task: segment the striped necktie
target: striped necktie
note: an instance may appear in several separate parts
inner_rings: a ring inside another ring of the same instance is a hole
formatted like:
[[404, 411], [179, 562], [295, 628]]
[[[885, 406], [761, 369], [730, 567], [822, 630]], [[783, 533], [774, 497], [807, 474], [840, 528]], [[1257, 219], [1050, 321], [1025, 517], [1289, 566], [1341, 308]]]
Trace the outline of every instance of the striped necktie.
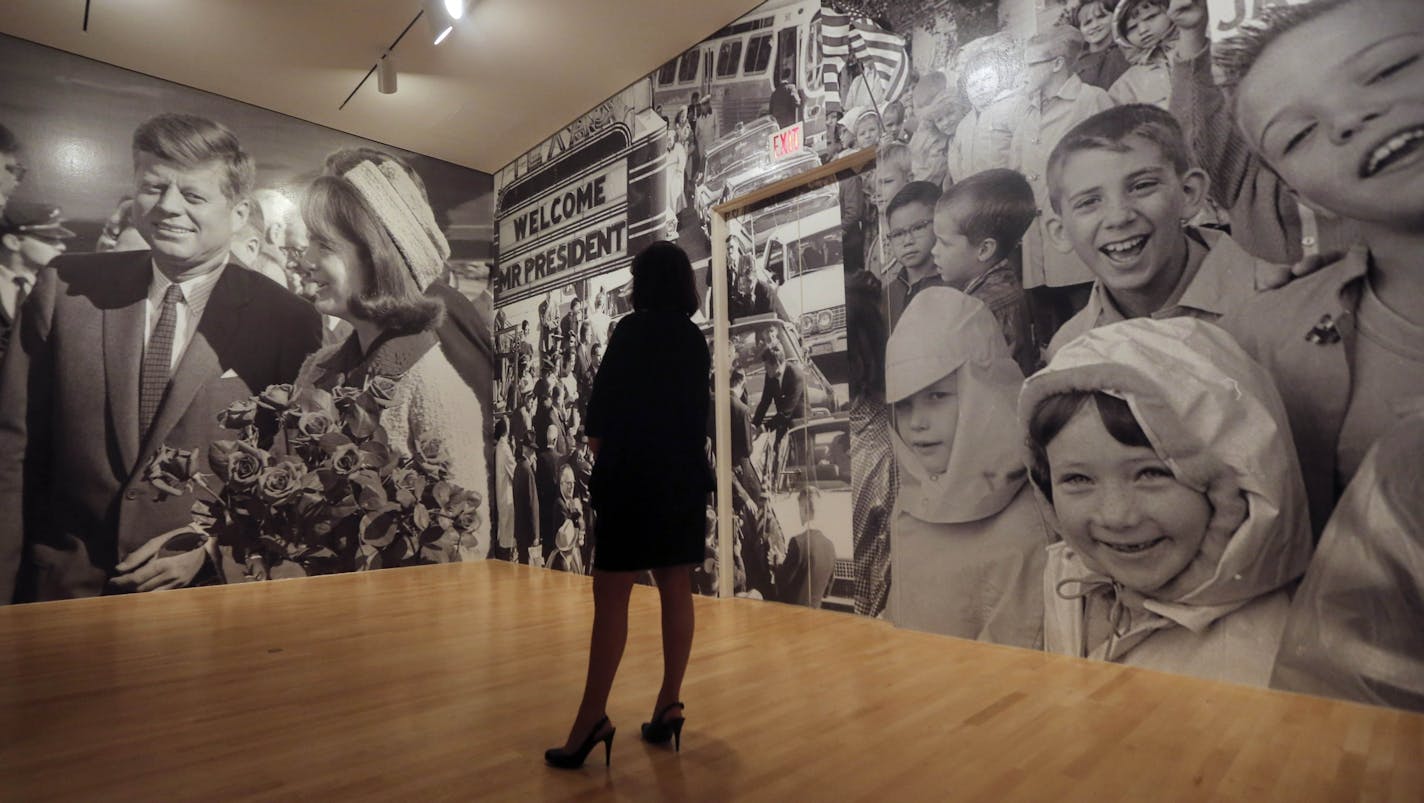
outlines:
[[29, 289], [29, 278], [22, 276], [16, 276], [13, 280], [17, 289], [15, 298], [13, 319], [18, 319], [20, 310], [28, 295]]
[[177, 283], [169, 285], [165, 292], [157, 324], [145, 349], [141, 367], [139, 410], [139, 429], [141, 441], [146, 439], [162, 400], [170, 379], [172, 353], [175, 338], [177, 305], [184, 297], [181, 289]]

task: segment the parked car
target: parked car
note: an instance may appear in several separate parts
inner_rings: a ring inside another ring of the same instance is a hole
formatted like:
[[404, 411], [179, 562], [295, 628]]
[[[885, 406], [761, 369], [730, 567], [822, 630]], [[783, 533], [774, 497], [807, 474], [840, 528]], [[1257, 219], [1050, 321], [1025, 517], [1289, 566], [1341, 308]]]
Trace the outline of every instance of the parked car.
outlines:
[[804, 150], [782, 160], [772, 161], [770, 137], [781, 129], [770, 115], [740, 125], [719, 139], [709, 148], [695, 192], [694, 205], [700, 220], [706, 225], [710, 219], [711, 207], [787, 177], [799, 174], [819, 166], [820, 161], [813, 151]]
[[776, 472], [770, 486], [770, 504], [788, 540], [802, 529], [797, 496], [803, 483], [814, 486], [820, 493], [812, 526], [822, 532], [834, 544], [836, 557], [829, 591], [822, 599], [822, 608], [854, 612], [855, 579], [853, 555], [852, 512], [849, 454], [849, 421], [847, 413], [809, 420], [788, 430], [777, 459]]

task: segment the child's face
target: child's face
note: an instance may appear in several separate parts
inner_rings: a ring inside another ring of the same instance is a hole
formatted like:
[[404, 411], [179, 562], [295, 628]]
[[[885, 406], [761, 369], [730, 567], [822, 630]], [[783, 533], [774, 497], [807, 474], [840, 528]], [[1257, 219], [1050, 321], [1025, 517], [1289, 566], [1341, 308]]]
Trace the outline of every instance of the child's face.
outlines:
[[898, 141], [903, 131], [905, 113], [898, 109], [892, 109], [886, 112], [885, 127], [887, 135], [891, 138]]
[[1401, 0], [1378, 0], [1338, 8], [1286, 33], [1266, 48], [1239, 86], [1237, 113], [1248, 141], [1308, 206], [1338, 216], [1416, 233], [1424, 220], [1424, 3]]
[[1198, 553], [1213, 511], [1204, 495], [1180, 483], [1152, 449], [1123, 445], [1107, 431], [1093, 402], [1086, 403], [1046, 447], [1052, 486], [1053, 509], [1059, 521], [1065, 542], [1082, 556], [1088, 565], [1141, 594], [1153, 592], [1180, 574]]
[[855, 138], [860, 147], [870, 147], [880, 142], [882, 130], [879, 115], [868, 113], [861, 116], [855, 127]]
[[894, 404], [896, 430], [901, 438], [918, 457], [924, 470], [933, 475], [943, 474], [947, 468], [957, 427], [958, 413], [958, 389], [957, 372], [953, 372], [933, 384]]
[[876, 169], [873, 179], [872, 188], [873, 195], [872, 200], [879, 209], [883, 210], [890, 201], [910, 180], [908, 169], [891, 164], [880, 164]]
[[929, 205], [917, 201], [897, 207], [887, 219], [889, 244], [894, 255], [903, 265], [912, 270], [925, 269], [931, 262], [935, 241], [933, 209]]
[[1129, 12], [1126, 28], [1126, 37], [1129, 43], [1138, 48], [1150, 47], [1162, 41], [1171, 29], [1173, 24], [1162, 3], [1149, 1], [1138, 5]]
[[963, 232], [962, 222], [969, 211], [958, 200], [939, 204], [934, 216], [934, 227], [935, 243], [933, 251], [934, 262], [946, 284], [956, 287], [962, 287], [982, 272], [985, 266], [983, 257], [986, 250], [985, 243], [973, 243]]
[[1072, 153], [1063, 164], [1058, 180], [1059, 216], [1048, 221], [1049, 232], [1060, 245], [1066, 242], [1110, 291], [1146, 293], [1175, 287], [1185, 266], [1181, 258], [1184, 241], [1182, 222], [1197, 213], [1206, 189], [1206, 176], [1194, 168], [1181, 177], [1155, 144], [1138, 137], [1128, 137], [1126, 153], [1099, 148]]
[[1094, 47], [1108, 40], [1111, 34], [1111, 15], [1105, 10], [1102, 2], [1096, 0], [1083, 4], [1078, 14], [1079, 30], [1089, 47]]

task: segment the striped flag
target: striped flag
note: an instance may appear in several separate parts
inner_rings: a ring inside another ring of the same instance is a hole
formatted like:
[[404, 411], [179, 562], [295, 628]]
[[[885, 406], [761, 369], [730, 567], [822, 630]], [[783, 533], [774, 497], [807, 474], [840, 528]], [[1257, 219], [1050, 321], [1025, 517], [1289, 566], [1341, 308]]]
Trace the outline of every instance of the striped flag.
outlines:
[[874, 97], [875, 103], [880, 106], [899, 97], [909, 83], [910, 61], [905, 39], [881, 28], [867, 18], [857, 17], [827, 9], [823, 11], [820, 39], [823, 83], [826, 95], [825, 111], [839, 113], [842, 109], [842, 95], [839, 81], [841, 72], [848, 61], [857, 60], [868, 80], [873, 75], [885, 88], [884, 97]]

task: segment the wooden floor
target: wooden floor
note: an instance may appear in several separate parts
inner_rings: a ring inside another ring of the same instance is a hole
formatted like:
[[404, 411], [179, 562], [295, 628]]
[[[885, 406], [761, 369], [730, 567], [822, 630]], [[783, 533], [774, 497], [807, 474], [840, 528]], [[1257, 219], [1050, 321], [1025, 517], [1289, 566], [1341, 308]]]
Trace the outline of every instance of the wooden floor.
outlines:
[[1257, 801], [1424, 800], [1424, 716], [1171, 676], [898, 630], [880, 621], [747, 600], [698, 600], [698, 634], [685, 691], [688, 721], [681, 755], [640, 743], [637, 724], [647, 718], [661, 671], [656, 590], [635, 588], [630, 640], [609, 713], [618, 729], [611, 770], [598, 758], [577, 773], [546, 769], [541, 752], [564, 738], [580, 691], [591, 608], [587, 578], [490, 562], [0, 609], [0, 800], [70, 800], [910, 800]]

